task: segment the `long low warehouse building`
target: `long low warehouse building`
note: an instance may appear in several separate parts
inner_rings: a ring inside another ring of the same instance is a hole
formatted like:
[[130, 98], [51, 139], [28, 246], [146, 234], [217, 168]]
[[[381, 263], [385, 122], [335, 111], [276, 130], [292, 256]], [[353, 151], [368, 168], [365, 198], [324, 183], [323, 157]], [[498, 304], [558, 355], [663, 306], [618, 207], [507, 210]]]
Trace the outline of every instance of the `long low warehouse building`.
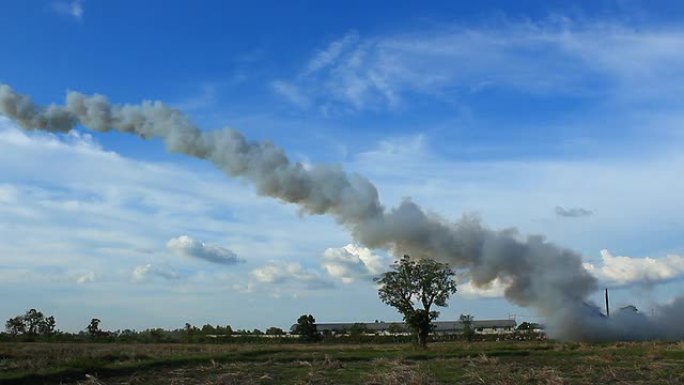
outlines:
[[[371, 323], [317, 323], [316, 325], [319, 332], [326, 334], [348, 334], [354, 332], [365, 334], [394, 335], [409, 333], [404, 322], [373, 322]], [[514, 332], [517, 325], [515, 319], [507, 319], [503, 320], [473, 320], [470, 325], [476, 333], [480, 334], [493, 335], [510, 334]], [[434, 332], [438, 334], [462, 334], [465, 325], [460, 321], [438, 321], [432, 323], [435, 327]], [[289, 329], [293, 334], [297, 325], [295, 324]]]

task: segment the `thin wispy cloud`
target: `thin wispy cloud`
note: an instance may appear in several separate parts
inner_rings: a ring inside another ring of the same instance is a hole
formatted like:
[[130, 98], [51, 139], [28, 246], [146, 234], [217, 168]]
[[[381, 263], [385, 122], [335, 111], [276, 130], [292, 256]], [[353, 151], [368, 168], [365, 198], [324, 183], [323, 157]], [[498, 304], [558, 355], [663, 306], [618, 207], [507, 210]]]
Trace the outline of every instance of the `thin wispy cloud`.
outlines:
[[[430, 96], [438, 100], [458, 99], [465, 94], [480, 93], [491, 89], [504, 88], [537, 95], [608, 96], [612, 98], [666, 98], [662, 91], [679, 92], [684, 75], [684, 31], [677, 29], [639, 30], [616, 23], [583, 23], [565, 19], [551, 19], [540, 23], [524, 22], [502, 24], [496, 28], [442, 27], [423, 32], [378, 36], [361, 36], [355, 32], [349, 33], [315, 53], [300, 73], [287, 80], [280, 79], [277, 84], [287, 84], [287, 95], [299, 95], [296, 99], [288, 97], [294, 104], [305, 98], [327, 108], [351, 108], [356, 111], [396, 107], [412, 95]], [[650, 92], [641, 86], [647, 83], [653, 86], [648, 88], [659, 92]]]
[[[406, 197], [407, 191], [411, 191], [411, 198], [424, 203], [428, 209], [435, 212], [448, 213], [453, 217], [469, 212], [477, 213], [488, 222], [500, 228], [514, 223], [524, 234], [543, 234], [559, 243], [581, 250], [585, 255], [591, 255], [606, 246], [606, 241], [627, 248], [638, 248], [644, 240], [669, 238], [675, 239], [681, 220], [677, 214], [684, 209], [684, 205], [679, 197], [684, 185], [677, 170], [684, 166], [684, 158], [676, 148], [662, 148], [659, 152], [635, 159], [596, 158], [577, 160], [516, 160], [484, 159], [476, 161], [438, 157], [429, 144], [439, 138], [413, 139], [404, 137], [404, 139], [388, 139], [353, 158], [348, 167], [367, 176], [381, 187], [384, 201], [396, 204]], [[598, 213], [579, 220], [548, 220], [558, 202], [573, 202], [575, 208], [583, 208]], [[601, 238], [587, 236], [587, 222], [591, 222], [591, 229], [601, 234]], [[639, 233], [641, 240], [629, 235]], [[411, 151], [400, 151], [408, 147]]]
[[317, 52], [309, 61], [306, 67], [305, 73], [308, 74], [314, 73], [334, 64], [345, 51], [352, 50], [358, 43], [360, 37], [357, 31], [350, 31], [340, 39], [332, 42], [325, 48]]
[[[197, 3], [190, 19], [186, 11], [141, 1], [134, 7], [88, 0], [41, 0], [36, 7], [10, 1], [2, 8], [8, 55], [1, 63], [3, 78], [17, 93], [3, 87], [3, 112], [34, 128], [63, 128], [65, 134], [19, 129], [16, 123], [0, 116], [0, 289], [10, 294], [0, 308], [4, 319], [35, 305], [65, 321], [60, 327], [81, 329], [93, 313], [115, 328], [177, 327], [185, 322], [254, 327], [291, 324], [305, 310], [320, 320], [382, 319], [401, 317], [378, 300], [372, 278], [387, 270], [394, 257], [406, 254], [443, 258], [481, 256], [452, 263], [478, 272], [460, 279], [454, 307], [443, 316], [465, 309], [479, 319], [505, 317], [522, 297], [481, 302], [463, 298], [500, 298], [509, 283], [505, 274], [542, 278], [530, 294], [563, 277], [559, 262], [544, 266], [550, 252], [531, 248], [535, 263], [508, 263], [519, 255], [517, 243], [552, 244], [578, 257], [574, 269], [583, 276], [582, 262], [603, 287], [615, 287], [612, 299], [620, 304], [643, 285], [659, 285], [651, 298], [659, 302], [683, 285], [683, 157], [684, 23], [674, 19], [670, 7], [651, 5], [630, 12], [615, 4], [551, 5], [538, 1], [513, 6], [499, 0], [497, 10], [473, 5], [395, 7], [382, 5], [339, 24], [345, 6], [331, 6], [310, 29], [283, 30], [311, 19], [310, 7], [295, 5], [281, 8], [279, 17], [265, 23], [261, 14], [247, 8], [219, 16], [214, 2]], [[61, 111], [63, 89], [108, 95], [117, 107], [106, 108], [101, 99], [68, 92], [67, 108]], [[28, 94], [51, 113], [36, 115], [22, 94]], [[132, 128], [144, 138], [164, 136], [167, 144], [128, 135]], [[602, 248], [619, 249], [630, 258], [599, 252]], [[180, 320], [182, 308], [193, 308], [192, 320]], [[77, 115], [81, 123], [66, 134]], [[179, 111], [164, 110], [156, 99]], [[60, 294], [37, 298], [35, 292]], [[202, 158], [189, 160], [175, 151]], [[465, 233], [468, 242], [450, 236]], [[70, 320], [48, 308], [59, 308]], [[349, 242], [364, 242], [372, 250]]]
[[88, 283], [95, 282], [97, 278], [97, 276], [94, 271], [89, 271], [89, 272], [82, 274], [77, 277], [76, 282], [79, 284], [84, 284]]
[[562, 217], [571, 218], [584, 217], [593, 215], [593, 211], [582, 208], [564, 208], [560, 206], [556, 206], [554, 209], [554, 212], [557, 216]]
[[186, 112], [197, 110], [207, 109], [215, 105], [217, 101], [218, 85], [211, 83], [205, 83], [200, 85], [198, 91], [194, 94], [184, 98], [171, 104], [173, 107]]
[[[75, 131], [67, 135], [59, 135], [24, 132], [4, 117], [0, 117], [0, 227], [0, 287], [29, 282], [45, 291], [88, 285], [98, 291], [105, 286], [112, 292], [122, 293], [132, 291], [136, 297], [146, 298], [158, 285], [169, 285], [169, 293], [154, 298], [163, 308], [177, 300], [179, 295], [203, 291], [213, 293], [195, 301], [195, 306], [211, 309], [217, 298], [229, 291], [244, 299], [232, 286], [247, 287], [251, 278], [245, 263], [234, 264], [233, 254], [250, 256], [250, 262], [257, 263], [286, 255], [297, 255], [322, 248], [316, 242], [327, 244], [342, 242], [344, 238], [333, 225], [314, 218], [307, 221], [298, 220], [293, 209], [255, 196], [220, 173], [192, 170], [169, 164], [142, 161], [104, 150], [93, 138]], [[265, 297], [278, 290], [285, 297], [291, 292], [302, 295], [311, 289], [333, 285], [319, 271], [318, 280], [298, 275], [305, 283], [263, 284], [252, 294], [252, 298]], [[31, 301], [29, 291], [19, 290], [13, 300], [22, 306]], [[102, 306], [102, 299], [97, 296], [79, 299], [81, 306]], [[205, 239], [227, 239], [234, 252], [226, 247], [198, 241], [200, 236]], [[132, 310], [141, 314], [148, 310], [144, 301], [130, 305]], [[160, 249], [173, 237], [177, 241], [174, 250]], [[222, 264], [206, 262], [197, 255], [213, 258]], [[184, 240], [178, 234], [198, 234]], [[174, 257], [173, 268], [168, 267], [170, 257]], [[314, 230], [309, 227], [313, 223], [321, 222]], [[107, 318], [116, 318], [117, 314], [110, 312]], [[163, 317], [175, 318], [171, 311]], [[146, 284], [131, 286], [132, 281]]]
[[180, 278], [180, 274], [170, 267], [166, 267], [156, 266], [149, 263], [144, 265], [140, 265], [133, 268], [131, 272], [131, 278], [136, 282], [144, 282], [149, 280], [153, 278], [161, 278], [167, 280], [176, 280]]
[[63, 1], [53, 1], [50, 5], [51, 10], [56, 13], [62, 15], [70, 17], [78, 21], [82, 20], [84, 15], [83, 0], [79, 0]]
[[286, 98], [290, 102], [295, 105], [301, 108], [306, 108], [310, 106], [311, 102], [308, 97], [304, 93], [298, 86], [292, 83], [282, 80], [278, 80], [271, 83], [271, 86], [275, 92]]

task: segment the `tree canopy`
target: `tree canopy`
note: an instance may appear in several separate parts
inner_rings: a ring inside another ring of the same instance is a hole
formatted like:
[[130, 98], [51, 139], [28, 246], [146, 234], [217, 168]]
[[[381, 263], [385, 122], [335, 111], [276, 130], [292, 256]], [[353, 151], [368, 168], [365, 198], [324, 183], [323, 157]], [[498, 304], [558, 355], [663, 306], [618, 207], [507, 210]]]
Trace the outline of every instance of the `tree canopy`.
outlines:
[[38, 335], [49, 336], [53, 333], [56, 325], [56, 322], [54, 316], [50, 316], [46, 317], [42, 312], [32, 308], [23, 315], [19, 315], [7, 320], [5, 324], [5, 328], [12, 336], [16, 336], [20, 334], [25, 334], [30, 337], [34, 337]]
[[266, 335], [277, 336], [281, 336], [286, 334], [284, 330], [280, 328], [276, 327], [269, 327], [265, 332]]
[[320, 340], [320, 334], [318, 333], [315, 318], [310, 314], [303, 314], [298, 318], [297, 323], [294, 330], [294, 333], [299, 335], [300, 340], [307, 342], [314, 342]]
[[475, 331], [473, 327], [473, 324], [474, 318], [472, 315], [468, 314], [461, 314], [459, 318], [460, 322], [462, 323], [463, 329], [463, 336], [469, 341], [471, 341], [475, 335]]
[[416, 335], [420, 346], [426, 346], [428, 336], [432, 329], [432, 321], [439, 317], [439, 312], [431, 310], [433, 305], [442, 307], [446, 307], [449, 296], [457, 291], [456, 285], [453, 280], [454, 272], [447, 264], [440, 263], [430, 259], [421, 259], [415, 260], [406, 255], [394, 263], [391, 271], [386, 272], [376, 279], [380, 286], [378, 292], [380, 299], [385, 303], [395, 308], [403, 315], [405, 323]]

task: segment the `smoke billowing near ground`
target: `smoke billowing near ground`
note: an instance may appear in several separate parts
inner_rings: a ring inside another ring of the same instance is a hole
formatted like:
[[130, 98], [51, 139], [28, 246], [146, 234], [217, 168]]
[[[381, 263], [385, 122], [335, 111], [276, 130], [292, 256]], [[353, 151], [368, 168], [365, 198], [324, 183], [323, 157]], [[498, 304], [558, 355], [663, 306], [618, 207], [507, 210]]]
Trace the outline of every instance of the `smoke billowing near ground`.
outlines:
[[316, 165], [305, 168], [302, 164], [290, 161], [282, 149], [269, 142], [248, 141], [241, 133], [231, 129], [203, 131], [196, 127], [182, 113], [159, 102], [146, 101], [138, 105], [113, 105], [102, 95], [87, 96], [77, 92], [67, 92], [65, 105], [37, 106], [28, 96], [17, 93], [7, 85], [0, 85], [0, 113], [13, 119], [24, 129], [66, 133], [78, 125], [100, 132], [114, 130], [137, 135], [145, 139], [159, 138], [164, 142], [168, 151], [208, 160], [230, 176], [243, 178], [253, 183], [258, 194], [297, 205], [302, 213], [330, 215], [351, 234], [355, 241], [370, 248], [386, 249], [396, 256], [407, 254], [417, 258], [433, 258], [467, 272], [475, 285], [485, 286], [497, 279], [506, 284], [505, 297], [515, 304], [532, 308], [547, 320], [547, 327], [551, 336], [570, 340], [684, 338], [684, 297], [662, 307], [651, 318], [639, 313], [621, 312], [607, 319], [586, 299], [597, 290], [597, 280], [582, 267], [582, 258], [579, 254], [546, 241], [542, 236], [522, 236], [514, 229], [494, 230], [484, 227], [477, 219], [466, 216], [454, 222], [425, 210], [411, 200], [406, 200], [394, 208], [385, 208], [379, 200], [377, 189], [369, 180], [359, 175], [346, 173], [341, 167], [332, 165]]

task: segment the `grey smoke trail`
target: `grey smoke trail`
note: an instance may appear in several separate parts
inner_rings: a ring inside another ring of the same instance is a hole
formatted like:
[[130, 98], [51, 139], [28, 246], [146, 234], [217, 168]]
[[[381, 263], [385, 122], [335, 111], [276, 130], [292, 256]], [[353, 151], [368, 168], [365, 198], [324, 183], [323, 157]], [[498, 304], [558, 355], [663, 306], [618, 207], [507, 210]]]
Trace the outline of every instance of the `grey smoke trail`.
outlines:
[[[11, 117], [26, 129], [67, 132], [79, 124], [97, 131], [113, 130], [136, 134], [146, 139], [157, 138], [163, 140], [168, 150], [208, 160], [231, 176], [247, 179], [255, 185], [259, 194], [298, 205], [304, 213], [330, 215], [350, 232], [356, 241], [370, 248], [384, 248], [396, 255], [408, 254], [420, 258], [428, 257], [447, 262], [457, 269], [467, 269], [475, 284], [484, 285], [497, 278], [507, 283], [506, 298], [519, 305], [533, 308], [549, 319], [550, 329], [556, 336], [569, 339], [594, 338], [590, 332], [582, 332], [586, 327], [615, 329], [591, 312], [587, 312], [586, 299], [596, 288], [597, 282], [582, 266], [580, 255], [545, 241], [543, 237], [531, 236], [524, 239], [512, 229], [496, 231], [485, 228], [475, 219], [466, 217], [456, 222], [451, 222], [435, 214], [427, 212], [408, 199], [394, 209], [386, 209], [379, 200], [376, 187], [362, 176], [345, 173], [339, 166], [315, 166], [308, 168], [290, 161], [281, 149], [270, 143], [249, 141], [235, 130], [201, 131], [179, 112], [158, 102], [144, 102], [140, 105], [111, 105], [102, 95], [86, 96], [77, 92], [68, 92], [64, 106], [51, 105], [45, 108], [36, 106], [29, 97], [16, 93], [8, 85], [0, 85], [0, 113]], [[684, 336], [684, 327], [679, 326], [679, 335]]]

